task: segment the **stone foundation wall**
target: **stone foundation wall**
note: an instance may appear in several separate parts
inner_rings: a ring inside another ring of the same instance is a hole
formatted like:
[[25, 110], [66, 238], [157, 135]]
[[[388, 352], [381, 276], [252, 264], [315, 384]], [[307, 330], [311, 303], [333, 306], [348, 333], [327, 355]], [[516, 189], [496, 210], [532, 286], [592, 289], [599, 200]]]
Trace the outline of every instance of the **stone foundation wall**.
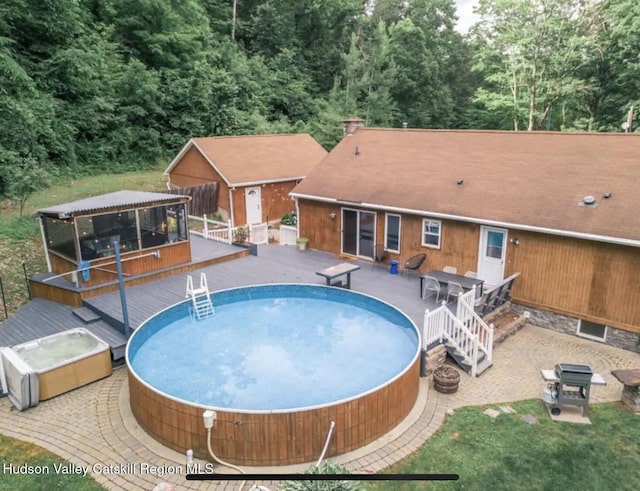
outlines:
[[[527, 322], [534, 325], [550, 329], [554, 331], [577, 336], [578, 320], [579, 319], [548, 311], [527, 307], [513, 303], [512, 308], [521, 312], [529, 312], [530, 316]], [[606, 337], [605, 344], [635, 352], [640, 352], [640, 334], [627, 331], [611, 327], [608, 327]]]
[[426, 358], [426, 365], [425, 376], [431, 375], [435, 369], [443, 365], [444, 365], [447, 353], [444, 344], [441, 344], [427, 351]]
[[628, 385], [624, 385], [621, 399], [624, 404], [631, 409], [634, 413], [640, 413], [640, 387], [633, 387]]

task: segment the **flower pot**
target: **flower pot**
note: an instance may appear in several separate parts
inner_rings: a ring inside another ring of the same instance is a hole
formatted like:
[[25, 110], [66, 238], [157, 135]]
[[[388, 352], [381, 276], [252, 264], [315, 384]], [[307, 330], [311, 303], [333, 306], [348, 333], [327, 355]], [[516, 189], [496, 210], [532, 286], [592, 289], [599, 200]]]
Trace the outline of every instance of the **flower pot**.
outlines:
[[306, 238], [300, 238], [296, 239], [296, 244], [299, 250], [303, 251], [307, 249], [308, 239]]
[[433, 375], [434, 387], [438, 392], [445, 393], [455, 393], [458, 389], [460, 378], [459, 372], [453, 368], [447, 365], [444, 365], [434, 370]]

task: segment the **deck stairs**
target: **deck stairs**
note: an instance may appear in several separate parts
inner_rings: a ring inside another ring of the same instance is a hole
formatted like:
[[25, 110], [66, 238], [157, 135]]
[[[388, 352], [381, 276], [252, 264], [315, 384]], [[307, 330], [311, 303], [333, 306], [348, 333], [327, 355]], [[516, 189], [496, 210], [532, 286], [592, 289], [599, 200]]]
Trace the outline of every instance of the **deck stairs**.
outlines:
[[192, 298], [193, 311], [197, 319], [199, 320], [207, 318], [214, 314], [214, 308], [212, 303], [205, 273], [203, 271], [200, 276], [200, 284], [198, 288], [194, 288], [193, 278], [189, 274], [187, 278], [186, 298]]
[[423, 331], [423, 346], [425, 350], [435, 344], [444, 343], [447, 352], [454, 361], [467, 373], [475, 377], [481, 374], [492, 366], [493, 336], [493, 326], [485, 323], [477, 314], [474, 309], [475, 297], [475, 289], [458, 297], [454, 312], [443, 302], [441, 306], [431, 311], [427, 309], [425, 313]]

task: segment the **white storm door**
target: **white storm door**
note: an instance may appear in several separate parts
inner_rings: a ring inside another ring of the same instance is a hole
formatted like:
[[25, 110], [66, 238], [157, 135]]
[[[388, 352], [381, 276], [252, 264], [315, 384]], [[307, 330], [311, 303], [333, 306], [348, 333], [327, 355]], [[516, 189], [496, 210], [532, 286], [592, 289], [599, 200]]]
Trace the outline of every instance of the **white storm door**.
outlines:
[[485, 281], [486, 285], [495, 285], [501, 282], [504, 278], [504, 270], [506, 254], [507, 234], [507, 230], [503, 229], [481, 226], [480, 246], [478, 260], [478, 276]]
[[262, 222], [261, 195], [261, 187], [250, 187], [245, 189], [245, 197], [246, 219], [246, 224], [257, 224]]

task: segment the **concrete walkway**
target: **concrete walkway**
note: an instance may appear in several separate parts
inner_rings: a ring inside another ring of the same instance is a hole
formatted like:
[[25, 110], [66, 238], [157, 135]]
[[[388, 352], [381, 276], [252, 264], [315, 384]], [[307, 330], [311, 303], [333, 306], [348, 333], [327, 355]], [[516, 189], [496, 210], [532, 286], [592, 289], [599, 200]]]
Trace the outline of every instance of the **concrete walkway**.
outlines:
[[[126, 369], [120, 367], [108, 378], [45, 402], [24, 412], [15, 411], [7, 398], [0, 399], [0, 433], [39, 445], [79, 466], [88, 466], [88, 472], [99, 482], [111, 490], [150, 490], [160, 482], [169, 482], [177, 489], [236, 490], [239, 483], [193, 482], [184, 480], [185, 457], [164, 447], [150, 437], [138, 426], [129, 409]], [[494, 366], [477, 380], [463, 374], [459, 391], [450, 395], [440, 394], [429, 387], [430, 379], [422, 379], [418, 401], [412, 412], [399, 426], [379, 440], [356, 451], [331, 459], [346, 465], [352, 472], [377, 472], [409, 455], [420, 447], [443, 423], [447, 410], [469, 405], [491, 404], [540, 397], [544, 384], [539, 374], [541, 368], [551, 368], [558, 362], [586, 364], [605, 377], [607, 387], [592, 387], [592, 402], [619, 401], [622, 387], [611, 375], [611, 369], [640, 367], [640, 355], [594, 342], [532, 326], [526, 326], [494, 350]], [[307, 465], [282, 468], [245, 468], [245, 472], [299, 472]]]

